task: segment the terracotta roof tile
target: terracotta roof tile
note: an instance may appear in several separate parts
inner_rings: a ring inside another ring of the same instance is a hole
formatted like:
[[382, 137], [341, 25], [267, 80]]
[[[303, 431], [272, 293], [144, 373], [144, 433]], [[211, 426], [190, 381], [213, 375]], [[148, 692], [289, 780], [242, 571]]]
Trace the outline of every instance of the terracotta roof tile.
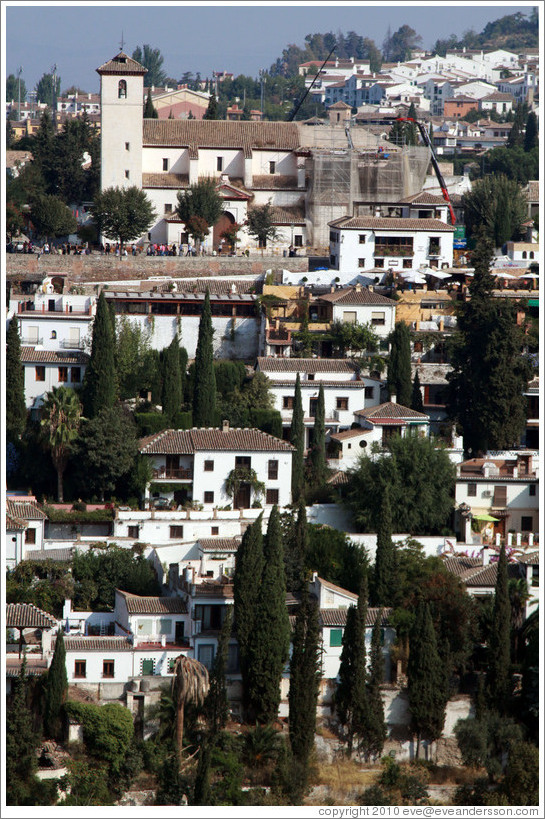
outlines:
[[433, 195], [426, 191], [422, 191], [418, 193], [400, 200], [401, 203], [428, 205], [446, 206], [446, 202], [442, 197]]
[[198, 451], [294, 451], [294, 447], [287, 442], [256, 429], [246, 428], [230, 428], [226, 431], [220, 428], [193, 428], [189, 430], [165, 430], [140, 441], [139, 449], [142, 454], [193, 454]]
[[198, 540], [200, 549], [204, 552], [228, 552], [226, 551], [236, 552], [241, 541], [242, 537], [234, 537], [230, 538], [222, 537], [216, 537], [214, 538], [202, 538]]
[[[133, 650], [133, 644], [129, 638], [124, 636], [104, 636], [100, 637], [82, 636], [71, 636], [65, 634], [64, 637], [65, 650], [82, 652], [87, 651], [98, 651], [102, 652], [123, 651], [129, 651]], [[56, 640], [52, 639], [52, 649], [54, 650]]]
[[155, 614], [178, 613], [187, 613], [187, 605], [183, 599], [179, 597], [150, 597], [133, 595], [127, 592], [120, 591], [126, 602], [128, 614]]
[[361, 427], [357, 428], [346, 430], [336, 433], [331, 434], [330, 438], [341, 441], [348, 440], [352, 438], [370, 434], [372, 430]]
[[266, 373], [273, 372], [286, 373], [284, 372], [315, 373], [353, 373], [357, 370], [357, 366], [353, 361], [346, 359], [322, 359], [304, 358], [298, 359], [266, 357], [257, 357], [257, 363], [260, 370]]
[[[347, 609], [320, 609], [319, 614], [321, 625], [326, 627], [337, 626], [346, 626]], [[380, 612], [380, 608], [368, 608], [366, 615], [366, 627], [373, 627], [375, 624]], [[381, 625], [387, 626], [389, 616], [392, 610], [391, 608], [383, 608]]]
[[211, 120], [143, 120], [143, 146], [158, 145], [162, 146], [187, 147], [196, 152], [200, 148], [231, 148], [243, 150], [245, 156], [250, 156], [253, 149], [296, 150], [299, 144], [299, 130], [296, 123], [247, 121], [242, 122]]
[[6, 510], [7, 514], [14, 518], [24, 521], [33, 520], [47, 520], [47, 515], [40, 507], [34, 498], [29, 499], [23, 498], [16, 498], [6, 497]]
[[6, 604], [6, 627], [31, 628], [54, 628], [57, 624], [57, 620], [53, 616], [32, 604], [22, 603]]
[[185, 174], [167, 173], [142, 173], [142, 188], [169, 188], [178, 189], [186, 187], [189, 185], [189, 176]]
[[271, 213], [272, 219], [275, 224], [305, 224], [304, 208], [296, 206], [273, 206], [271, 209]]
[[148, 72], [145, 67], [130, 57], [121, 50], [116, 56], [96, 69], [97, 73], [108, 75], [143, 75]]
[[332, 293], [327, 293], [319, 297], [318, 301], [324, 301], [336, 304], [349, 305], [366, 305], [389, 306], [394, 307], [395, 301], [379, 294], [366, 288], [357, 289], [355, 288], [337, 290]]
[[[364, 390], [365, 386], [366, 386], [364, 381], [349, 380], [345, 381], [324, 380], [318, 379], [320, 380], [302, 380], [300, 383], [301, 389], [309, 389], [318, 390], [320, 384], [326, 387], [335, 388], [340, 390], [345, 389], [355, 389]], [[271, 387], [275, 387], [290, 388], [294, 389], [295, 385], [295, 381], [284, 380], [280, 381], [275, 380], [271, 382]]]
[[436, 219], [408, 219], [389, 217], [391, 218], [358, 216], [359, 217], [342, 217], [327, 224], [332, 227], [340, 229], [361, 229], [384, 230], [396, 230], [436, 232], [440, 231], [447, 232], [454, 232], [455, 227]]
[[26, 551], [25, 556], [25, 560], [36, 561], [45, 561], [49, 560], [59, 562], [67, 562], [73, 559], [74, 552], [74, 548], [67, 548], [65, 549], [49, 549]]
[[21, 361], [24, 365], [26, 363], [32, 364], [36, 363], [68, 365], [85, 365], [89, 362], [89, 357], [86, 353], [80, 352], [69, 352], [46, 350], [38, 350], [32, 346], [21, 346]]
[[220, 597], [224, 599], [232, 599], [234, 595], [234, 588], [232, 582], [227, 583], [216, 581], [206, 581], [195, 585], [195, 597], [201, 596], [216, 597]]
[[6, 531], [24, 530], [24, 529], [28, 528], [28, 523], [21, 519], [13, 516], [6, 513]]
[[252, 179], [252, 187], [255, 189], [264, 189], [268, 190], [275, 189], [282, 189], [297, 188], [297, 177], [280, 174], [271, 174], [267, 175], [254, 175]]
[[530, 565], [539, 565], [539, 551], [537, 550], [532, 552], [519, 556], [518, 561], [523, 564]]
[[[40, 658], [36, 658], [29, 656], [27, 656], [26, 670], [25, 672], [27, 676], [39, 676], [47, 672], [47, 660]], [[18, 657], [8, 656], [6, 658], [6, 677], [11, 678], [15, 678], [19, 677], [23, 659]]]
[[327, 483], [333, 486], [344, 485], [348, 484], [349, 482], [348, 476], [346, 472], [341, 470], [337, 470], [329, 479], [328, 477]]
[[401, 419], [408, 420], [413, 419], [430, 420], [427, 414], [418, 412], [412, 409], [390, 401], [374, 407], [371, 407], [356, 411], [354, 414], [368, 419], [372, 421], [378, 421], [392, 419]]

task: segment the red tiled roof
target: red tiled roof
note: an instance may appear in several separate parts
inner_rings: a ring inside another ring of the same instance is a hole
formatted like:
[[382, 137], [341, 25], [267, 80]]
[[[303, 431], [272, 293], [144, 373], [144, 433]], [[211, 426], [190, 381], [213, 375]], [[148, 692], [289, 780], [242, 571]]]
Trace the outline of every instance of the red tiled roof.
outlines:
[[252, 178], [252, 187], [255, 189], [282, 189], [297, 188], [297, 178], [298, 177], [280, 174], [270, 174], [266, 175], [254, 175]]
[[407, 219], [392, 217], [369, 217], [365, 216], [351, 217], [346, 216], [329, 222], [328, 225], [339, 229], [360, 229], [408, 231], [443, 232], [454, 232], [455, 227], [436, 219]]
[[242, 538], [238, 537], [227, 538], [223, 537], [215, 537], [211, 538], [200, 538], [198, 542], [201, 550], [204, 552], [218, 552], [235, 551], [237, 550]]
[[241, 150], [249, 157], [254, 149], [288, 150], [296, 150], [299, 145], [299, 131], [296, 123], [256, 121], [186, 120], [149, 120], [143, 121], [143, 146], [162, 146], [187, 147], [196, 152], [200, 148], [232, 148]]
[[418, 412], [412, 409], [399, 404], [389, 401], [374, 407], [370, 407], [357, 411], [353, 414], [364, 417], [372, 421], [380, 421], [394, 419], [401, 419], [405, 420], [418, 419], [429, 421], [429, 417], [427, 414]]
[[[47, 669], [47, 660], [40, 658], [28, 656], [26, 659], [26, 668], [25, 672], [27, 676], [39, 676], [46, 673]], [[6, 658], [6, 677], [11, 678], [15, 678], [19, 677], [23, 659], [18, 657], [8, 656]]]
[[399, 202], [404, 203], [426, 205], [435, 205], [439, 206], [441, 205], [445, 206], [446, 202], [442, 197], [433, 195], [426, 191], [422, 191], [417, 194], [406, 197]]
[[538, 550], [519, 556], [518, 559], [519, 562], [528, 565], [539, 565], [539, 551]]
[[130, 57], [121, 50], [116, 56], [95, 70], [101, 75], [143, 75], [148, 72], [145, 67]]
[[264, 372], [278, 372], [321, 373], [325, 372], [338, 373], [353, 373], [357, 370], [357, 366], [353, 361], [346, 359], [322, 359], [304, 358], [298, 359], [266, 357], [257, 357], [257, 363], [260, 370]]
[[9, 628], [15, 627], [20, 628], [51, 628], [56, 627], [57, 623], [56, 618], [32, 604], [22, 603], [6, 604], [6, 627]]
[[[345, 381], [339, 380], [335, 381], [331, 380], [323, 380], [302, 380], [300, 383], [301, 389], [311, 389], [318, 390], [320, 383], [324, 388], [327, 387], [336, 388], [340, 390], [347, 388], [348, 389], [358, 389], [363, 390], [366, 386], [364, 381], [359, 381], [353, 380]], [[282, 381], [272, 380], [270, 386], [275, 387], [290, 388], [294, 389], [295, 385], [295, 381], [282, 380]]]
[[186, 187], [189, 185], [189, 177], [187, 174], [165, 173], [142, 173], [142, 188], [167, 188], [178, 189]]
[[187, 606], [184, 600], [179, 597], [150, 597], [134, 595], [123, 591], [118, 590], [125, 600], [129, 614], [155, 614], [178, 613], [187, 613]]
[[21, 346], [21, 361], [23, 364], [28, 363], [56, 364], [65, 365], [84, 365], [88, 363], [89, 357], [86, 353], [80, 352], [67, 352], [47, 350], [38, 350], [32, 346]]
[[[319, 614], [321, 625], [326, 627], [337, 626], [343, 627], [346, 625], [347, 609], [320, 609]], [[373, 627], [375, 624], [381, 610], [380, 608], [368, 608], [366, 615], [366, 627]], [[382, 610], [382, 615], [381, 626], [387, 626], [389, 616], [392, 610], [391, 608], [386, 608]]]
[[67, 548], [65, 549], [49, 549], [26, 551], [25, 556], [25, 560], [34, 561], [44, 561], [49, 560], [57, 562], [66, 562], [72, 560], [74, 553], [74, 548]]
[[332, 439], [341, 441], [364, 435], [370, 434], [372, 430], [361, 427], [357, 428], [346, 430], [336, 433], [331, 434], [330, 437]]
[[324, 301], [344, 305], [360, 305], [395, 306], [395, 301], [379, 294], [366, 288], [357, 289], [355, 288], [337, 290], [332, 293], [327, 293], [319, 297], [318, 301]]
[[24, 530], [24, 529], [28, 528], [28, 523], [21, 519], [8, 514], [6, 514], [6, 531]]
[[331, 477], [327, 479], [327, 483], [333, 486], [344, 485], [348, 484], [349, 480], [346, 472], [341, 470], [337, 470]]
[[43, 520], [47, 519], [47, 515], [39, 506], [34, 498], [30, 499], [22, 498], [14, 498], [6, 497], [6, 511], [9, 516], [23, 521], [34, 520]]
[[[65, 651], [97, 651], [101, 652], [124, 651], [132, 651], [133, 645], [129, 638], [122, 636], [104, 636], [100, 637], [64, 635]], [[56, 640], [52, 639], [52, 647], [53, 651]]]
[[284, 451], [289, 452], [294, 451], [294, 447], [287, 442], [256, 429], [246, 428], [230, 428], [224, 432], [222, 428], [195, 428], [188, 430], [165, 430], [156, 434], [140, 440], [139, 449], [142, 454], [193, 454], [198, 451]]

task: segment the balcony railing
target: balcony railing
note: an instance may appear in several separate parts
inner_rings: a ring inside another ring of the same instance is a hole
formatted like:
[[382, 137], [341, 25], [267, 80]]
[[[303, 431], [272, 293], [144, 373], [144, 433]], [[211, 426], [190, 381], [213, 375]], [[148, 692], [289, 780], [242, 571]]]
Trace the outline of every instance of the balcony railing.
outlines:
[[154, 479], [163, 480], [191, 480], [193, 477], [193, 470], [190, 468], [184, 468], [172, 469], [161, 468], [152, 470]]
[[69, 340], [60, 340], [60, 347], [64, 349], [76, 349], [81, 350], [84, 346], [83, 341], [79, 340], [73, 340], [67, 339]]
[[39, 346], [43, 344], [43, 338], [36, 337], [34, 338], [30, 337], [30, 338], [26, 337], [28, 338], [22, 338], [21, 341], [22, 344], [25, 345]]

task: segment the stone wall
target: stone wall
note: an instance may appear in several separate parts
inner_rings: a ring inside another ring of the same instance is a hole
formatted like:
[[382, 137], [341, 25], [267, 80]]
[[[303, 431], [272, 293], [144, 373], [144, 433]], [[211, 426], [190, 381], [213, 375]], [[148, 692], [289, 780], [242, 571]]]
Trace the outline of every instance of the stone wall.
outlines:
[[270, 269], [277, 271], [287, 269], [293, 272], [308, 272], [308, 257], [287, 257], [253, 255], [249, 257], [149, 257], [145, 255], [122, 258], [103, 255], [95, 252], [87, 256], [64, 255], [7, 254], [6, 261], [7, 281], [15, 281], [38, 278], [56, 273], [66, 276], [71, 283], [133, 280], [161, 276], [170, 276], [174, 278], [221, 276], [235, 277], [243, 275], [259, 275]]

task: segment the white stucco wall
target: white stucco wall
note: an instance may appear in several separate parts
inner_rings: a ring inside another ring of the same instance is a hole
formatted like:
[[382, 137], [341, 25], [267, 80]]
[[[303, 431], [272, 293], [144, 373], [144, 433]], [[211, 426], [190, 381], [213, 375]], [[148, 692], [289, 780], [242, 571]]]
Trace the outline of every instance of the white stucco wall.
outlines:
[[[101, 80], [101, 190], [111, 187], [128, 187], [134, 185], [141, 187], [142, 182], [143, 86], [143, 77], [139, 75], [102, 75]], [[118, 95], [118, 85], [120, 80], [125, 80], [127, 88], [126, 98], [120, 99]], [[125, 170], [129, 170], [129, 180], [125, 176]]]
[[[413, 239], [413, 255], [408, 257], [392, 256], [379, 257], [384, 259], [384, 272], [391, 267], [395, 272], [403, 271], [403, 258], [411, 259], [411, 269], [416, 270], [422, 266], [429, 266], [430, 260], [428, 252], [430, 238], [438, 238], [440, 243], [440, 255], [432, 257], [439, 267], [446, 265], [451, 267], [453, 262], [453, 231], [426, 229], [424, 220], [423, 225], [421, 230], [413, 230], [378, 226], [374, 229], [330, 228], [330, 256], [336, 258], [335, 262], [330, 260], [331, 266], [343, 271], [364, 272], [376, 267], [375, 252], [375, 233], [380, 236], [393, 236]], [[360, 243], [360, 236], [365, 236], [365, 242]], [[333, 239], [334, 234], [338, 236], [338, 240]], [[377, 306], [376, 310], [382, 309]]]

